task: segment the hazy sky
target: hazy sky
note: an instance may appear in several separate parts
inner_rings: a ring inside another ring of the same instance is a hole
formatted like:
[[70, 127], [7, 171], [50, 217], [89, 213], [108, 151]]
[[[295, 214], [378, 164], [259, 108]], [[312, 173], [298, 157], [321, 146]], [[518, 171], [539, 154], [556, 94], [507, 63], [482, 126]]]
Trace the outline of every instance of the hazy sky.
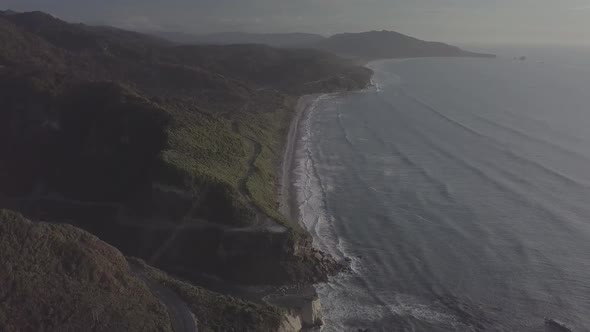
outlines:
[[425, 39], [453, 42], [532, 43], [558, 43], [590, 45], [590, 0], [363, 0], [92, 0], [0, 0], [0, 7], [21, 11], [28, 10], [42, 10], [67, 20], [95, 23], [105, 23], [131, 29], [184, 31], [198, 33], [221, 31], [278, 32], [312, 32], [327, 34], [346, 31], [353, 32], [377, 29], [394, 30]]

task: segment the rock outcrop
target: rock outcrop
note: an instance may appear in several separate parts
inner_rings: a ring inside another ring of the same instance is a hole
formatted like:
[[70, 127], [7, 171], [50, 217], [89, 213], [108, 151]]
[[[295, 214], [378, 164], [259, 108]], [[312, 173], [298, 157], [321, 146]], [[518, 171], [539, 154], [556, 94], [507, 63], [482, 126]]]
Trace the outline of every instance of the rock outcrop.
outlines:
[[298, 332], [302, 330], [303, 328], [301, 317], [297, 314], [287, 313], [285, 313], [282, 319], [278, 332]]

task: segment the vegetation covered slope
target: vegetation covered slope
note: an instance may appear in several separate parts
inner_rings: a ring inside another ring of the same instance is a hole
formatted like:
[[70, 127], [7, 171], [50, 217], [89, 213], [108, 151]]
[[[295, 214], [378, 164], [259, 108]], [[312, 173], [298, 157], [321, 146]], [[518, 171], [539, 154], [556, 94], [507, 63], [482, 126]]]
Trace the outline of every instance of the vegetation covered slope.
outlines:
[[19, 214], [6, 210], [0, 211], [0, 331], [173, 331], [169, 310], [159, 298], [162, 294], [154, 293], [134, 270], [144, 271], [148, 278], [160, 288], [165, 288], [175, 293], [196, 319], [199, 331], [277, 331], [283, 321], [284, 311], [268, 304], [258, 304], [215, 293], [178, 280], [138, 259], [126, 259], [119, 251], [86, 232], [69, 225], [60, 225], [29, 221]]
[[[306, 281], [325, 277], [323, 270], [311, 267], [317, 262], [308, 237], [297, 223], [286, 219], [278, 211], [276, 171], [281, 158], [282, 148], [298, 96], [307, 93], [335, 92], [362, 88], [369, 83], [371, 71], [330, 54], [315, 50], [278, 49], [262, 45], [207, 46], [176, 46], [156, 38], [111, 28], [71, 24], [40, 12], [15, 14], [0, 12], [0, 206], [17, 210], [33, 219], [71, 223], [89, 231], [128, 254], [136, 255], [162, 267], [223, 274], [224, 278], [239, 278], [245, 282], [297, 282], [302, 275]], [[256, 248], [280, 248], [277, 252], [263, 253], [249, 250], [254, 244], [249, 239], [273, 240]], [[265, 232], [271, 225], [287, 234], [249, 236], [249, 232]], [[228, 256], [222, 249], [231, 246], [230, 242], [239, 243]], [[176, 252], [177, 248], [192, 248], [192, 251]]]
[[[323, 92], [360, 88], [368, 82], [370, 71], [355, 67], [336, 57], [316, 51], [275, 49], [265, 46], [192, 46], [176, 47], [154, 38], [120, 30], [69, 24], [42, 13], [29, 13], [0, 15], [0, 83], [3, 88], [0, 95], [3, 141], [0, 146], [5, 159], [1, 165], [6, 170], [0, 184], [9, 195], [35, 194], [39, 196], [56, 193], [67, 198], [99, 201], [139, 207], [133, 211], [149, 214], [166, 211], [178, 217], [187, 215], [190, 209], [194, 216], [225, 224], [250, 224], [256, 213], [248, 199], [266, 214], [280, 220], [274, 196], [276, 182], [274, 175], [282, 144], [281, 140], [293, 113], [293, 96], [309, 92]], [[161, 194], [162, 188], [168, 193], [181, 193], [183, 197], [192, 197], [183, 208], [167, 206], [149, 200]], [[240, 182], [245, 179], [251, 163], [255, 163], [252, 176], [246, 179], [246, 192], [240, 193]], [[251, 156], [259, 149], [255, 161]]]
[[44, 223], [32, 223], [18, 214], [0, 209], [0, 315], [0, 331], [172, 331], [166, 308], [153, 296], [145, 285], [131, 274], [126, 260], [120, 252], [88, 233], [67, 225], [55, 225]]

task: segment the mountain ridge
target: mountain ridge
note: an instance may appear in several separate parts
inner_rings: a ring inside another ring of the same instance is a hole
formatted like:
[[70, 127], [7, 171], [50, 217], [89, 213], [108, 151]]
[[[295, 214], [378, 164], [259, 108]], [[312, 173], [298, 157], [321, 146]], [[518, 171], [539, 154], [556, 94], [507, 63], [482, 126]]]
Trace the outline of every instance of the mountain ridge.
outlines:
[[477, 53], [466, 51], [454, 46], [445, 43], [426, 41], [393, 31], [381, 30], [383, 31], [372, 31], [357, 33], [346, 33], [336, 34], [320, 42], [314, 47], [316, 48], [332, 52], [339, 55], [352, 56], [371, 59], [398, 58], [423, 57], [495, 57], [494, 55]]
[[477, 53], [463, 50], [458, 47], [445, 43], [421, 40], [395, 31], [382, 30], [380, 31], [375, 30], [366, 32], [346, 33], [339, 33], [326, 37], [318, 34], [300, 33], [254, 33], [226, 32], [201, 35], [160, 32], [151, 32], [156, 36], [167, 38], [174, 42], [185, 44], [221, 45], [242, 44], [265, 44], [271, 46], [289, 48], [312, 48], [331, 52], [338, 55], [357, 57], [365, 59], [373, 59], [411, 57], [436, 57], [440, 56], [447, 57], [451, 56], [476, 57], [494, 57], [493, 54]]

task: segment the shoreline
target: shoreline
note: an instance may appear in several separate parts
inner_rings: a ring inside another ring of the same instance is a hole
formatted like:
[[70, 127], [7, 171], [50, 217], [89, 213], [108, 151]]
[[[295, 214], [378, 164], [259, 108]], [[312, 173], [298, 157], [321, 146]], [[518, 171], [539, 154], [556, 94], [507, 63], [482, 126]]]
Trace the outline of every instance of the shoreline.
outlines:
[[280, 180], [279, 185], [279, 211], [292, 222], [295, 222], [307, 232], [305, 225], [301, 219], [298, 209], [297, 194], [294, 180], [294, 173], [297, 167], [295, 160], [298, 143], [301, 139], [300, 134], [300, 130], [302, 122], [309, 113], [313, 104], [324, 94], [312, 94], [299, 97], [295, 109], [295, 115], [291, 121], [287, 138], [283, 151], [283, 157], [280, 164], [279, 171]]
[[[300, 215], [297, 197], [297, 189], [295, 185], [295, 173], [297, 166], [296, 159], [297, 149], [301, 138], [301, 127], [316, 101], [325, 94], [312, 94], [300, 96], [297, 100], [294, 116], [291, 120], [278, 171], [279, 181], [278, 196], [280, 213], [293, 223], [297, 223], [302, 230], [310, 234]], [[290, 312], [291, 316], [287, 315], [287, 321], [293, 320], [296, 327], [300, 321], [301, 331], [321, 331], [324, 325], [321, 301], [314, 284], [303, 287], [296, 287], [281, 294], [275, 301], [268, 299], [270, 303], [289, 308], [300, 308]]]
[[290, 123], [286, 141], [283, 150], [283, 155], [281, 159], [277, 173], [280, 179], [278, 186], [278, 190], [279, 212], [291, 221], [297, 221], [298, 225], [308, 232], [298, 210], [297, 194], [294, 180], [294, 174], [297, 166], [295, 162], [298, 143], [301, 139], [300, 132], [302, 122], [310, 112], [311, 108], [317, 100], [323, 96], [357, 91], [361, 91], [375, 85], [374, 81], [375, 73], [375, 65], [383, 61], [392, 60], [390, 59], [375, 59], [371, 60], [365, 59], [361, 59], [359, 65], [372, 71], [371, 78], [364, 88], [356, 90], [327, 93], [320, 93], [304, 95], [297, 98], [297, 102], [295, 108], [295, 114]]
[[[297, 194], [296, 179], [296, 172], [298, 165], [296, 160], [298, 148], [302, 138], [302, 127], [317, 101], [323, 96], [331, 93], [315, 94], [304, 95], [298, 98], [295, 108], [295, 114], [291, 121], [285, 144], [283, 148], [283, 155], [278, 169], [279, 183], [278, 193], [279, 207], [279, 212], [291, 222], [295, 222], [307, 233], [311, 235], [301, 216]], [[322, 322], [321, 327], [315, 326], [320, 331], [325, 326], [323, 322], [323, 312], [321, 300], [317, 291], [316, 285], [309, 285], [307, 292], [312, 291], [307, 296], [314, 294], [308, 300], [316, 313], [314, 316], [319, 318]], [[374, 86], [374, 70], [371, 65], [376, 61], [371, 61], [363, 64], [364, 67], [373, 71], [371, 79], [364, 88], [355, 91], [361, 91], [370, 87]]]
[[[278, 185], [278, 192], [279, 212], [289, 220], [295, 222], [307, 232], [306, 227], [302, 220], [298, 210], [299, 206], [297, 199], [297, 192], [294, 181], [294, 174], [297, 167], [295, 162], [298, 143], [301, 138], [300, 133], [302, 122], [310, 112], [312, 107], [319, 98], [328, 95], [343, 93], [344, 92], [337, 92], [335, 93], [323, 93], [304, 95], [298, 98], [295, 108], [295, 115], [291, 121], [288, 132], [287, 139], [283, 148], [283, 155], [277, 173], [280, 179]], [[373, 85], [373, 79], [370, 80], [365, 89]], [[368, 62], [365, 67], [372, 70], [369, 66], [372, 62]], [[352, 91], [362, 91], [362, 89]]]

